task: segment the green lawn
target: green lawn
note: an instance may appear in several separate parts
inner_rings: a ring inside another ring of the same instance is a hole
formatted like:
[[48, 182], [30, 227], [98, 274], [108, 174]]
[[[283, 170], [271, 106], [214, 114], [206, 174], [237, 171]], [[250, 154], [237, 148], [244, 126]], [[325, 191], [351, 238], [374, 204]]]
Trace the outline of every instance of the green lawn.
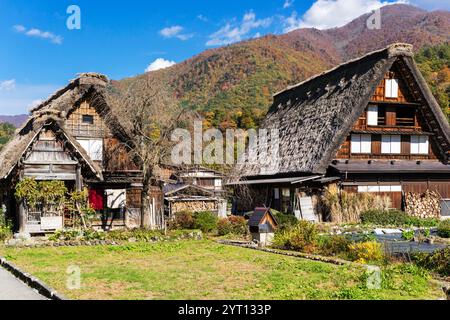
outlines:
[[[208, 241], [183, 241], [152, 244], [131, 244], [118, 247], [59, 247], [24, 249], [0, 248], [1, 255], [39, 278], [71, 299], [432, 299], [441, 298], [442, 294], [438, 285], [431, 283], [427, 276], [414, 267], [395, 267], [383, 271], [382, 289], [370, 290], [366, 288], [366, 274], [363, 268], [339, 266], [223, 245]], [[68, 266], [80, 266], [82, 275], [81, 290], [66, 290], [67, 272]]]

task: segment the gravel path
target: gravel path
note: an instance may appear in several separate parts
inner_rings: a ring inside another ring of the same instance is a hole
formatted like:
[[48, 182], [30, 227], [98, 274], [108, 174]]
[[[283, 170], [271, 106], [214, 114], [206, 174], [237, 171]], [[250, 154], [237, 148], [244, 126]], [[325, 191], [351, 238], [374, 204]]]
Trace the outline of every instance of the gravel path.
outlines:
[[23, 283], [6, 270], [0, 267], [0, 300], [45, 300], [45, 298], [35, 291]]

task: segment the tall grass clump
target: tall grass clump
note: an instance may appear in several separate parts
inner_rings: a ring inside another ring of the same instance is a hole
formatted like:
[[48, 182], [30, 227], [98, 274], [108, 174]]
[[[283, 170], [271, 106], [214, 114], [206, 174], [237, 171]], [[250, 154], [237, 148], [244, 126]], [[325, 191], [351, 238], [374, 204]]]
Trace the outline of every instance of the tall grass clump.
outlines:
[[350, 193], [339, 189], [337, 185], [331, 185], [325, 189], [325, 193], [323, 197], [323, 202], [328, 212], [328, 218], [334, 223], [359, 223], [361, 213], [372, 209], [383, 210], [388, 210], [391, 206], [391, 201], [389, 197], [368, 193]]

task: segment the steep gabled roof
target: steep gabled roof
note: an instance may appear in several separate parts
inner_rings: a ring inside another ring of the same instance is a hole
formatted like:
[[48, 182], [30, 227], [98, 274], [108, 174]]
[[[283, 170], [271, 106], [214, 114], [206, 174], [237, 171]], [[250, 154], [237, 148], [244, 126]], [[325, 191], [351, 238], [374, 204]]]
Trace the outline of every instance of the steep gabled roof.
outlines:
[[72, 136], [61, 127], [60, 119], [54, 114], [48, 114], [38, 118], [34, 118], [32, 123], [29, 122], [27, 127], [22, 128], [11, 142], [7, 144], [0, 154], [0, 163], [2, 164], [0, 168], [0, 180], [8, 178], [10, 174], [16, 167], [22, 157], [28, 149], [35, 141], [37, 137], [44, 127], [51, 127], [54, 132], [59, 136], [59, 139], [63, 140], [75, 156], [97, 179], [102, 180], [103, 178], [101, 168], [93, 161], [82, 147], [73, 136]]
[[64, 88], [59, 90], [48, 99], [33, 109], [29, 118], [25, 124], [18, 130], [13, 138], [2, 150], [0, 154], [0, 179], [6, 178], [13, 170], [24, 153], [44, 126], [52, 124], [56, 125], [62, 134], [95, 173], [98, 178], [102, 177], [100, 168], [87, 154], [74, 137], [64, 130], [64, 124], [71, 112], [75, 110], [83, 101], [89, 100], [91, 105], [98, 113], [113, 134], [123, 141], [130, 141], [130, 135], [119, 122], [115, 112], [118, 107], [114, 102], [119, 100], [113, 98], [117, 94], [105, 76], [93, 73], [80, 74], [77, 79], [73, 80]]
[[[275, 168], [269, 175], [298, 174], [324, 174], [336, 153], [350, 132], [353, 125], [364, 111], [379, 84], [395, 62], [398, 61], [415, 87], [411, 88], [416, 100], [422, 103], [421, 111], [427, 121], [429, 131], [435, 134], [440, 150], [441, 161], [447, 161], [447, 154], [450, 149], [450, 127], [444, 115], [414, 61], [413, 56], [412, 46], [407, 44], [394, 44], [384, 49], [373, 52], [362, 57], [348, 62], [278, 93], [274, 97], [274, 102], [268, 113], [266, 118], [262, 125], [262, 129], [275, 129], [279, 130], [280, 143], [279, 148], [279, 157], [274, 157], [266, 167]], [[252, 177], [267, 175], [264, 168], [257, 164], [242, 166], [240, 176]]]

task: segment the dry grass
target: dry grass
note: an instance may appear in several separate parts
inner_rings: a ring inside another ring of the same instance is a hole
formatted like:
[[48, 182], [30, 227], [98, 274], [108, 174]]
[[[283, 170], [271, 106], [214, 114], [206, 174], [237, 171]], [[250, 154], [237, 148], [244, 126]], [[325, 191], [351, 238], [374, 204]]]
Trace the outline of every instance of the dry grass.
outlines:
[[323, 199], [324, 204], [330, 215], [332, 223], [359, 223], [361, 213], [368, 210], [378, 209], [381, 210], [388, 210], [391, 206], [391, 201], [389, 197], [376, 195], [368, 193], [349, 193], [341, 190], [334, 184], [327, 187]]

